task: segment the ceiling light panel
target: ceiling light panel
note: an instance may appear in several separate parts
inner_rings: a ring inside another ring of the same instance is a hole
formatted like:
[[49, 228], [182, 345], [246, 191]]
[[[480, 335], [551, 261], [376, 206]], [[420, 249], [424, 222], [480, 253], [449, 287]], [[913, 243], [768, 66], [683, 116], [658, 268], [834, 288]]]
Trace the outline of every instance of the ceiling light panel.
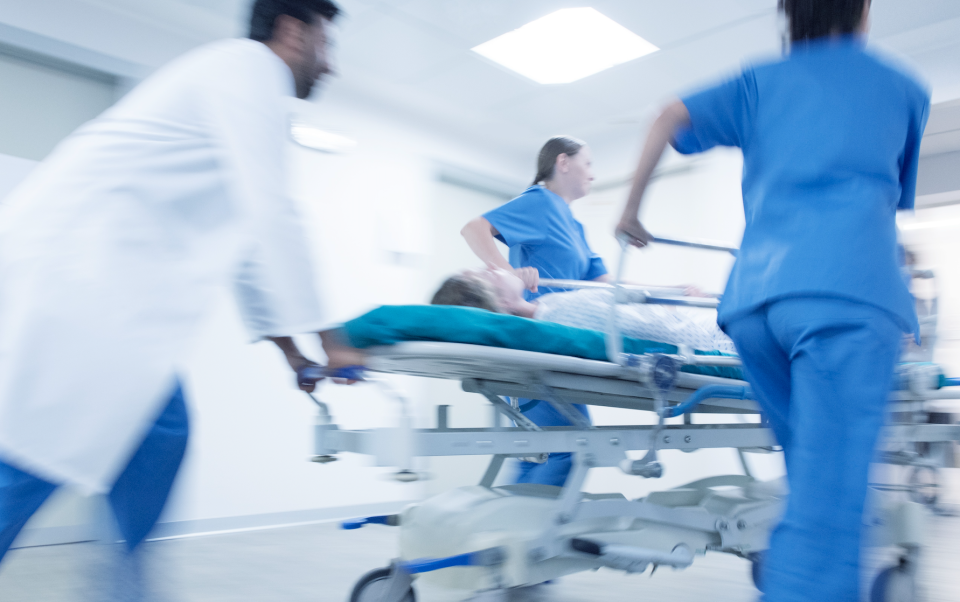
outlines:
[[570, 8], [557, 11], [476, 47], [473, 51], [536, 82], [543, 84], [559, 84], [573, 82], [599, 72], [657, 51], [657, 47], [592, 8]]

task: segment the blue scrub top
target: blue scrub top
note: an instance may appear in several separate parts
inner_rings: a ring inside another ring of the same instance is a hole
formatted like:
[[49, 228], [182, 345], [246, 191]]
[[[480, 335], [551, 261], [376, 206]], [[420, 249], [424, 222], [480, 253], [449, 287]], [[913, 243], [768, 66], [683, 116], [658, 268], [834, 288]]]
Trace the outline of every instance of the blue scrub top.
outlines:
[[[575, 280], [593, 280], [607, 273], [603, 260], [591, 250], [586, 240], [583, 227], [574, 217], [568, 204], [558, 195], [540, 186], [532, 186], [517, 198], [483, 215], [500, 234], [496, 237], [509, 247], [509, 262], [514, 267], [536, 267], [541, 278]], [[555, 290], [541, 287], [538, 293], [525, 292], [528, 301]]]
[[718, 145], [741, 147], [744, 156], [743, 195], [746, 223], [740, 254], [728, 281], [718, 317], [721, 326], [778, 298], [821, 295], [871, 304], [892, 313], [906, 333], [919, 330], [913, 300], [901, 277], [897, 252], [896, 209], [913, 209], [920, 142], [929, 112], [929, 94], [915, 80], [865, 51], [863, 39], [854, 35], [796, 44], [785, 59], [745, 69], [738, 77], [682, 99], [690, 114], [691, 126], [677, 133], [673, 145], [681, 153], [701, 152]]

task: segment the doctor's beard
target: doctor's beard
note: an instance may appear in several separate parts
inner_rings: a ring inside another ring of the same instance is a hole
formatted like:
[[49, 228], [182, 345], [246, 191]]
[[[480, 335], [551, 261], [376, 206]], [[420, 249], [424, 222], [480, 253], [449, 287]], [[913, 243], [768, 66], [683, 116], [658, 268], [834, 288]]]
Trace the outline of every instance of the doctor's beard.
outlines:
[[318, 91], [322, 86], [318, 85], [324, 77], [314, 78], [308, 75], [306, 76], [299, 74], [295, 77], [296, 97], [305, 100], [312, 96], [316, 96]]

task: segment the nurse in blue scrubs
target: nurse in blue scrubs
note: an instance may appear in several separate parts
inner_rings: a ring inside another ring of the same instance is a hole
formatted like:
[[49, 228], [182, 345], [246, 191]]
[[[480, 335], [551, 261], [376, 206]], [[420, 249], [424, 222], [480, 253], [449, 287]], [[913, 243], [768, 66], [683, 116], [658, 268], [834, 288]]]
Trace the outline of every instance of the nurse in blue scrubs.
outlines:
[[[554, 290], [538, 286], [539, 277], [552, 279], [608, 281], [607, 270], [601, 258], [591, 250], [585, 237], [583, 227], [573, 216], [569, 205], [588, 194], [593, 180], [590, 150], [583, 141], [564, 136], [550, 138], [540, 151], [533, 185], [517, 198], [469, 222], [461, 232], [476, 255], [487, 264], [516, 273], [527, 287], [526, 299], [531, 300]], [[517, 482], [563, 486], [572, 464], [570, 454], [551, 454], [546, 463], [521, 462]], [[527, 417], [540, 426], [567, 426], [571, 423], [548, 403], [523, 399], [520, 406]], [[498, 250], [496, 239], [509, 246], [509, 262]], [[577, 405], [578, 410], [589, 418], [586, 406]]]
[[751, 66], [734, 78], [688, 96], [668, 107], [651, 128], [618, 233], [640, 248], [651, 240], [637, 218], [644, 189], [667, 143], [683, 153], [701, 152], [716, 146], [740, 147], [744, 153], [743, 194], [746, 222], [739, 258], [730, 276], [719, 312], [719, 324], [736, 344], [754, 392], [785, 452], [790, 493], [783, 519], [774, 532], [761, 576], [766, 601], [859, 602], [858, 573], [862, 519], [870, 464], [883, 421], [902, 334], [918, 332], [913, 300], [899, 272], [896, 222], [896, 210], [913, 208], [920, 143], [930, 107], [928, 93], [914, 80], [864, 49], [870, 0], [781, 0], [780, 7], [789, 21], [790, 51], [782, 60]]

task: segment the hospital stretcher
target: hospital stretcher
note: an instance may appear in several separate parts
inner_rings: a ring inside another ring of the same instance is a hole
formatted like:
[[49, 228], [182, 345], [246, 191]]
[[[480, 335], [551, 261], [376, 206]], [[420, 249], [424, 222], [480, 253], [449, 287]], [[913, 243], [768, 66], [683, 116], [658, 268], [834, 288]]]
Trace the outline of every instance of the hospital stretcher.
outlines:
[[[780, 516], [785, 493], [782, 481], [762, 482], [751, 477], [743, 452], [774, 450], [776, 444], [743, 380], [682, 372], [681, 366], [730, 368], [739, 364], [736, 357], [695, 355], [687, 349], [641, 355], [623, 353], [614, 323], [607, 335], [607, 361], [471, 344], [417, 340], [370, 348], [367, 372], [456, 380], [491, 405], [497, 418], [488, 428], [449, 428], [448, 407], [438, 406], [436, 429], [413, 429], [404, 398], [386, 385], [403, 409], [399, 427], [373, 430], [342, 430], [333, 423], [323, 403], [315, 434], [316, 461], [327, 462], [343, 451], [373, 456], [379, 466], [395, 467], [398, 480], [416, 480], [414, 457], [476, 455], [492, 456], [489, 465], [477, 486], [458, 488], [409, 507], [398, 515], [361, 518], [344, 524], [347, 529], [370, 524], [394, 525], [400, 528], [400, 557], [389, 567], [370, 572], [354, 587], [351, 602], [413, 602], [415, 575], [446, 586], [477, 591], [476, 599], [505, 600], [509, 589], [535, 585], [573, 573], [604, 567], [635, 573], [662, 566], [683, 569], [707, 551], [731, 553], [752, 561], [756, 582], [770, 530]], [[640, 478], [660, 478], [664, 469], [658, 458], [658, 451], [733, 448], [739, 451], [745, 474], [713, 477], [630, 501], [620, 494], [585, 494], [581, 488], [591, 467], [615, 467]], [[902, 389], [891, 394], [898, 415], [909, 415], [911, 420], [887, 426], [882, 461], [909, 462], [906, 443], [960, 441], [960, 425], [921, 424], [917, 419], [927, 401], [948, 396], [941, 376], [930, 365], [912, 364], [901, 369]], [[878, 504], [871, 518], [875, 542], [903, 547], [903, 562], [881, 573], [873, 589], [874, 598], [883, 601], [892, 580], [911, 581], [916, 551], [922, 542], [922, 507], [903, 501], [885, 506]], [[572, 470], [563, 488], [538, 485], [493, 486], [508, 458], [543, 459], [550, 453], [572, 453]], [[592, 426], [571, 404], [583, 404], [653, 412], [659, 417], [658, 425]], [[717, 299], [685, 299], [679, 290], [617, 287], [617, 300], [715, 307]], [[554, 406], [573, 426], [539, 428], [518, 411], [517, 398], [539, 399]], [[713, 424], [701, 422], [716, 414], [755, 416], [755, 422]], [[574, 287], [578, 283], [544, 282], [543, 286]], [[642, 460], [628, 458], [628, 451], [646, 451]], [[703, 415], [695, 425], [691, 415]]]

